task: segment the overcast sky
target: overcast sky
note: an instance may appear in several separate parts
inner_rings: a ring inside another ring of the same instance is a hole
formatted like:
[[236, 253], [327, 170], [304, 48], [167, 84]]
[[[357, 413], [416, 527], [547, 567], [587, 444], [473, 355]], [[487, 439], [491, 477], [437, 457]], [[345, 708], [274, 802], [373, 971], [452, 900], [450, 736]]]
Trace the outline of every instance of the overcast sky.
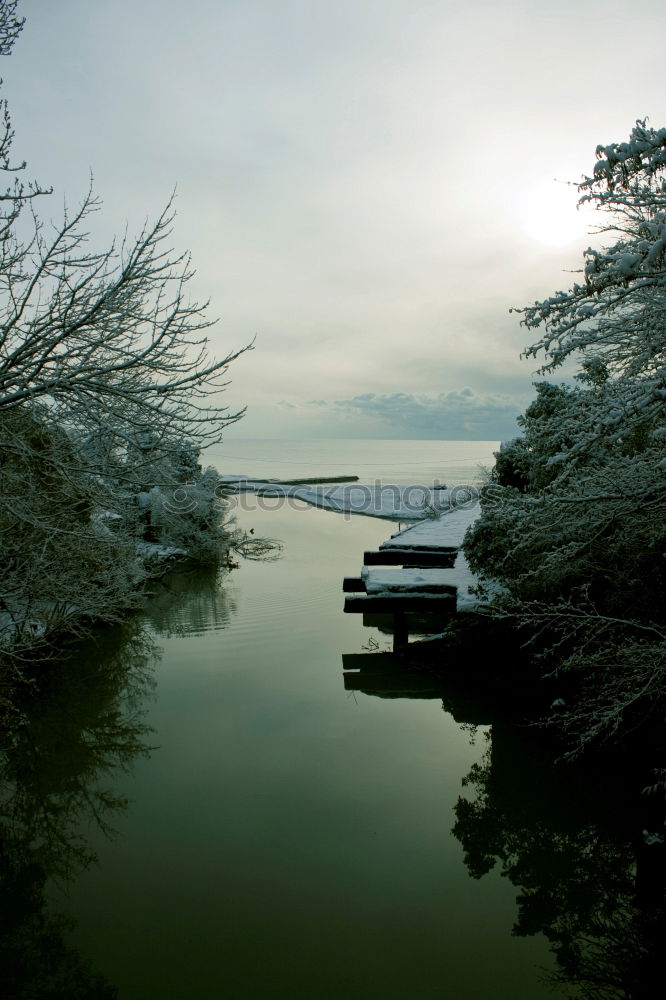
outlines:
[[12, 53], [0, 66], [16, 132], [15, 154], [28, 160], [30, 175], [55, 188], [50, 214], [81, 198], [91, 171], [105, 207], [93, 222], [99, 240], [156, 216], [177, 186], [175, 248], [191, 250], [197, 273], [191, 289], [221, 320], [210, 336], [218, 354], [257, 338], [255, 349], [232, 366], [228, 405], [250, 409], [229, 437], [367, 437], [500, 439], [515, 432], [514, 416], [530, 400], [533, 363], [518, 358], [529, 337], [510, 310], [565, 286], [589, 239], [584, 219], [575, 210], [576, 192], [553, 179], [575, 180], [592, 170], [596, 144], [626, 140], [636, 119], [648, 116], [653, 127], [666, 126], [666, 78], [661, 47], [666, 21], [664, 0], [481, 3], [444, 0], [22, 0], [18, 6], [28, 21]]

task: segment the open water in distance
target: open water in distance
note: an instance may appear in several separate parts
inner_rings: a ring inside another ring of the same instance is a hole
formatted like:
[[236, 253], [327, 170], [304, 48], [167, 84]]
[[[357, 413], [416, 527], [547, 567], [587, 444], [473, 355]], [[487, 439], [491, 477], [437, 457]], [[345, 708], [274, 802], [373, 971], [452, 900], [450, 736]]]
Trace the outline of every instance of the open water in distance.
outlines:
[[284, 441], [231, 439], [228, 444], [209, 449], [205, 454], [203, 461], [216, 467], [220, 473], [284, 479], [309, 478], [320, 475], [338, 476], [347, 474], [358, 476], [361, 483], [371, 483], [377, 480], [391, 484], [429, 484], [436, 482], [452, 486], [478, 482], [480, 466], [493, 466], [493, 454], [500, 442], [470, 441], [359, 440], [334, 439], [319, 441]]
[[[469, 878], [459, 841], [451, 835], [462, 779], [481, 758], [486, 745], [481, 728], [476, 740], [434, 700], [387, 699], [344, 691], [340, 654], [361, 651], [372, 635], [382, 645], [388, 637], [363, 625], [359, 615], [343, 615], [342, 577], [359, 573], [363, 550], [378, 546], [393, 530], [387, 522], [364, 517], [345, 518], [320, 509], [294, 510], [285, 505], [273, 511], [240, 512], [242, 527], [283, 541], [283, 559], [267, 563], [245, 562], [215, 582], [201, 575], [175, 577], [152, 605], [146, 620], [162, 652], [155, 668], [156, 687], [135, 710], [154, 731], [145, 738], [154, 749], [129, 770], [97, 775], [96, 782], [131, 800], [128, 809], [113, 821], [118, 835], [108, 840], [92, 822], [83, 832], [100, 859], [63, 892], [54, 888], [51, 902], [77, 920], [70, 942], [119, 992], [120, 1000], [252, 1000], [256, 998], [426, 1000], [535, 1000], [552, 994], [541, 978], [552, 962], [544, 936], [513, 938], [517, 889], [495, 871], [480, 880]], [[222, 471], [292, 477], [297, 460], [310, 472], [366, 474], [372, 466], [399, 483], [413, 480], [406, 458], [419, 463], [419, 479], [458, 478], [458, 469], [491, 462], [492, 443], [398, 442], [372, 442], [345, 442], [347, 455], [325, 442], [280, 452], [280, 442], [235, 445]]]

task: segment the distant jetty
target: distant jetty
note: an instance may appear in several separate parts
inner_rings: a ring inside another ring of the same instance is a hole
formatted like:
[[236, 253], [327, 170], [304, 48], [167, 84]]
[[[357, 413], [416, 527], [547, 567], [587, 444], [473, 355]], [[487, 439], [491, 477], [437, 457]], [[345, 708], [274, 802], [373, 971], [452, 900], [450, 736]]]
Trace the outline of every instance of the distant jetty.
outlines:
[[320, 476], [316, 477], [285, 479], [260, 478], [242, 475], [219, 475], [219, 485], [232, 488], [236, 491], [254, 492], [261, 488], [280, 486], [321, 485], [359, 482], [359, 477], [354, 475]]
[[219, 477], [218, 495], [228, 499], [235, 494], [254, 494], [260, 497], [277, 498], [290, 498], [342, 514], [359, 514], [397, 521], [415, 521], [438, 516], [459, 506], [461, 497], [475, 499], [474, 487], [459, 487], [449, 488], [443, 484], [396, 484], [379, 480], [362, 484], [357, 476], [313, 477], [284, 480], [272, 479], [259, 479], [245, 475], [224, 474]]
[[292, 479], [270, 480], [270, 482], [280, 485], [301, 485], [341, 483], [358, 482], [359, 476], [347, 475], [345, 476], [322, 476], [314, 478], [298, 478]]

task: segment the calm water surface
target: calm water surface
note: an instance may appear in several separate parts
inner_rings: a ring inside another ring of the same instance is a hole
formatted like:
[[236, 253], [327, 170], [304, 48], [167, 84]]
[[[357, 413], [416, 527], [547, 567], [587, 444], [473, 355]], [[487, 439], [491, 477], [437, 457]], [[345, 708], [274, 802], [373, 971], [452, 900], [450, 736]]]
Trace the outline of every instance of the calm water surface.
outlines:
[[[274, 563], [244, 562], [215, 585], [199, 577], [175, 577], [149, 610], [149, 624], [162, 651], [155, 668], [156, 687], [142, 702], [154, 750], [125, 773], [111, 770], [100, 783], [131, 799], [129, 808], [113, 821], [118, 835], [108, 840], [92, 821], [83, 832], [100, 860], [65, 890], [53, 888], [52, 904], [77, 920], [70, 939], [95, 970], [118, 988], [121, 1000], [208, 998], [430, 998], [532, 1000], [553, 995], [540, 979], [552, 963], [544, 936], [512, 937], [517, 889], [495, 872], [478, 881], [469, 877], [460, 843], [451, 834], [462, 781], [487, 747], [482, 729], [472, 746], [469, 732], [444, 711], [440, 700], [385, 699], [344, 691], [340, 654], [361, 651], [372, 635], [382, 645], [388, 637], [363, 626], [359, 616], [342, 614], [341, 579], [360, 570], [363, 549], [377, 546], [392, 530], [388, 523], [358, 516], [350, 521], [328, 511], [281, 509], [240, 514], [244, 528], [283, 540], [284, 558]], [[235, 472], [263, 472], [240, 460]]]
[[251, 475], [259, 477], [289, 479], [322, 475], [357, 475], [362, 483], [379, 480], [390, 483], [424, 483], [443, 482], [451, 486], [478, 481], [479, 466], [493, 466], [493, 453], [499, 446], [499, 442], [474, 441], [362, 440], [335, 439], [320, 441], [284, 441], [231, 439], [226, 445], [206, 451], [204, 461], [216, 466], [220, 472]]

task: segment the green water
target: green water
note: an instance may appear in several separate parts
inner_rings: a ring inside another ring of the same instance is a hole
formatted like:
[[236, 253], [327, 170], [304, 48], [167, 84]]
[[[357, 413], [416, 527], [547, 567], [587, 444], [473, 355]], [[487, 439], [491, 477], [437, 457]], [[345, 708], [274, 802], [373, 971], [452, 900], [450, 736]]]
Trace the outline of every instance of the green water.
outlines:
[[[344, 689], [341, 655], [391, 643], [388, 635], [343, 612], [342, 578], [359, 572], [363, 550], [376, 547], [395, 527], [388, 522], [278, 504], [274, 510], [238, 510], [242, 527], [283, 542], [283, 558], [274, 562], [244, 562], [230, 571], [173, 575], [157, 590], [142, 620], [100, 634], [62, 667], [47, 665], [24, 693], [25, 722], [17, 721], [0, 751], [0, 997], [10, 1000], [189, 1000], [266, 998], [532, 1000], [554, 995], [544, 978], [556, 968], [544, 930], [567, 980], [591, 981], [598, 997], [617, 997], [614, 982], [640, 983], [625, 996], [643, 998], [643, 954], [660, 955], [663, 877], [658, 854], [640, 835], [646, 821], [622, 792], [616, 767], [600, 777], [553, 767], [532, 734], [474, 706], [474, 691], [461, 702], [448, 690], [441, 699], [382, 698]], [[429, 442], [408, 454], [436, 469], [440, 443]], [[396, 452], [375, 442], [370, 457], [388, 463]], [[480, 727], [473, 743], [466, 720], [494, 724]], [[335, 442], [323, 459], [345, 458]], [[258, 442], [253, 458], [269, 461]], [[393, 466], [398, 482], [409, 474]]]
[[494, 873], [480, 882], [470, 879], [451, 829], [462, 779], [485, 748], [482, 733], [475, 745], [437, 700], [388, 700], [344, 691], [340, 654], [361, 650], [373, 632], [342, 610], [341, 578], [359, 568], [362, 551], [387, 537], [387, 524], [360, 517], [349, 521], [319, 509], [306, 512], [285, 509], [248, 516], [256, 532], [278, 536], [285, 544], [283, 560], [270, 564], [244, 563], [224, 579], [222, 596], [179, 580], [176, 600], [163, 595], [153, 613], [162, 652], [155, 673], [157, 687], [145, 702], [154, 752], [135, 762], [131, 775], [110, 774], [111, 781], [132, 803], [115, 821], [117, 836], [107, 841], [92, 824], [85, 831], [100, 860], [52, 901], [78, 921], [70, 940], [127, 1000], [155, 998], [382, 997], [542, 997], [539, 966], [551, 964], [544, 937], [511, 938], [516, 889]]

